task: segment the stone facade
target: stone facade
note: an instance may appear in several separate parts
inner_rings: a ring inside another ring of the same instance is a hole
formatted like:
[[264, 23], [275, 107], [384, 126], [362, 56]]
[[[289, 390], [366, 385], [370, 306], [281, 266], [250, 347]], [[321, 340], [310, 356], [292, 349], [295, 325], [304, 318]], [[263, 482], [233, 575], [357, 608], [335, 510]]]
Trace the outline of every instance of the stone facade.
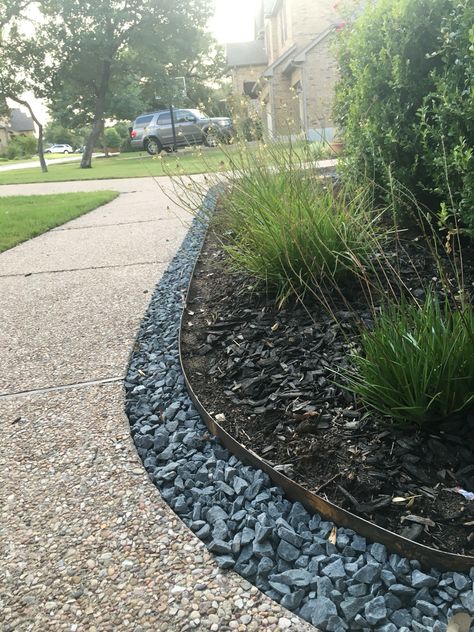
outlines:
[[321, 140], [330, 141], [334, 135], [333, 110], [334, 104], [335, 88], [338, 77], [337, 63], [331, 51], [332, 39], [332, 33], [307, 53], [305, 65], [303, 69], [304, 78], [306, 109], [303, 121], [303, 128], [306, 132], [307, 137], [311, 140]]
[[265, 65], [251, 65], [249, 66], [235, 67], [232, 72], [231, 78], [232, 80], [232, 90], [234, 95], [244, 95], [246, 84], [260, 82], [261, 77], [266, 67]]
[[5, 150], [7, 146], [9, 141], [9, 137], [8, 130], [7, 128], [1, 125], [0, 126], [0, 154]]
[[[259, 100], [262, 105], [261, 113], [264, 125], [270, 135], [282, 137], [304, 134], [308, 138], [313, 140], [323, 138], [330, 141], [334, 133], [334, 125], [332, 121], [332, 110], [334, 98], [334, 89], [338, 74], [337, 67], [331, 48], [332, 36], [340, 19], [333, 0], [264, 0], [260, 9], [261, 20], [255, 36], [262, 38], [267, 56], [267, 65], [261, 76], [263, 80]], [[234, 94], [242, 93], [242, 87], [246, 81], [245, 75], [255, 77], [247, 68], [233, 68], [232, 73]]]

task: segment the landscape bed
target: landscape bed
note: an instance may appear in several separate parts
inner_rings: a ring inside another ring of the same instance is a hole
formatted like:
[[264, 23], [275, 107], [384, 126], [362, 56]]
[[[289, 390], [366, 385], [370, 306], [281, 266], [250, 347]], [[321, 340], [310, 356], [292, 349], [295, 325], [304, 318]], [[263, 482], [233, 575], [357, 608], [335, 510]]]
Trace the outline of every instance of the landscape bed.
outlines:
[[[357, 515], [397, 534], [435, 549], [472, 557], [474, 549], [474, 502], [465, 498], [456, 488], [473, 491], [474, 484], [474, 411], [428, 431], [409, 431], [381, 423], [380, 417], [363, 409], [349, 392], [338, 386], [334, 370], [346, 367], [350, 351], [358, 336], [357, 320], [370, 318], [363, 297], [352, 297], [353, 313], [342, 303], [338, 315], [343, 328], [315, 304], [309, 309], [296, 304], [277, 311], [274, 298], [265, 296], [250, 278], [230, 270], [220, 239], [211, 230], [207, 236], [191, 285], [188, 304], [183, 319], [181, 338], [183, 364], [191, 386], [205, 409], [239, 442], [302, 486]], [[415, 242], [409, 255], [423, 276], [433, 279], [435, 271], [424, 249]], [[407, 264], [404, 281], [418, 292], [418, 280]], [[468, 279], [474, 278], [470, 269]]]
[[[127, 411], [134, 441], [145, 468], [165, 500], [216, 556], [216, 560], [223, 569], [233, 569], [270, 597], [321, 630], [331, 631], [376, 629], [385, 632], [446, 632], [447, 622], [454, 617], [469, 620], [474, 613], [473, 568], [467, 573], [443, 572], [435, 565], [422, 571], [420, 561], [389, 552], [381, 543], [361, 537], [353, 529], [336, 526], [316, 513], [312, 515], [298, 502], [291, 502], [261, 469], [247, 465], [228, 450], [209, 432], [187, 392], [179, 360], [179, 330], [187, 290], [202, 243], [205, 225], [201, 220], [195, 222], [178, 252], [157, 286], [134, 345], [125, 382]], [[215, 202], [213, 194], [205, 198], [205, 209], [212, 209]]]

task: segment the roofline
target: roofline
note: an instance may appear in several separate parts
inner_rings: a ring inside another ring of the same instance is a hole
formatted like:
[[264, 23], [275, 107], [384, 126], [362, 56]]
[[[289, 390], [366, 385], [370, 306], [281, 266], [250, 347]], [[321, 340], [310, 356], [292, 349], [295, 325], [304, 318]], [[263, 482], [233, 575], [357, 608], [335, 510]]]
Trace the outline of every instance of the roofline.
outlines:
[[269, 66], [268, 67], [263, 74], [264, 77], [269, 77], [273, 76], [273, 72], [275, 68], [285, 61], [292, 53], [294, 53], [297, 47], [294, 43], [289, 49]]
[[337, 24], [333, 24], [324, 31], [317, 36], [299, 53], [295, 57], [292, 61], [295, 63], [303, 63], [307, 54], [315, 47], [320, 43], [337, 28]]
[[234, 64], [227, 64], [226, 67], [227, 70], [230, 70], [238, 68], [251, 67], [256, 67], [261, 66], [265, 68], [267, 67], [267, 63], [265, 62], [254, 63], [256, 62], [252, 63]]

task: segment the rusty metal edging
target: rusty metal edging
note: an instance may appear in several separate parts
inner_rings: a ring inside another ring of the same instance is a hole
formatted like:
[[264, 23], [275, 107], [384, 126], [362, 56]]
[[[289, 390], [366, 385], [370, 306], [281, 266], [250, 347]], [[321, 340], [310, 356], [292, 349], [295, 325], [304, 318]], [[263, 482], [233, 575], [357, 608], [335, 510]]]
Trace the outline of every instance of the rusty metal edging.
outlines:
[[218, 424], [205, 408], [194, 391], [186, 372], [182, 356], [182, 334], [183, 320], [190, 296], [192, 284], [204, 242], [203, 240], [192, 271], [186, 293], [178, 334], [179, 359], [188, 393], [210, 432], [221, 441], [226, 448], [244, 462], [266, 472], [274, 483], [282, 488], [289, 500], [301, 502], [310, 513], [317, 513], [325, 519], [333, 522], [338, 526], [351, 529], [372, 541], [384, 544], [389, 551], [410, 559], [418, 560], [426, 569], [436, 568], [441, 570], [467, 572], [474, 567], [474, 557], [444, 552], [415, 542], [364, 519], [336, 505], [307, 489], [276, 470], [266, 461], [240, 443]]

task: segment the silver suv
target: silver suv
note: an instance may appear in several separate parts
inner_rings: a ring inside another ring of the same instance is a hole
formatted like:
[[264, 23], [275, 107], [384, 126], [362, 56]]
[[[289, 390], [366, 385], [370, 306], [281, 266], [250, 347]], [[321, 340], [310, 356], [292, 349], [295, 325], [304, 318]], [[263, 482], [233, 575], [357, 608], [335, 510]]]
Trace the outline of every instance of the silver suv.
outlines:
[[[234, 132], [231, 119], [226, 117], [219, 117], [211, 118], [196, 109], [177, 109], [173, 110], [177, 146], [184, 146], [202, 144], [209, 146], [215, 146], [220, 142], [231, 142]], [[137, 149], [144, 149], [151, 155], [159, 154], [162, 150], [171, 151], [174, 144], [170, 110], [161, 111], [140, 116], [136, 119], [130, 133], [131, 139], [131, 147]]]

